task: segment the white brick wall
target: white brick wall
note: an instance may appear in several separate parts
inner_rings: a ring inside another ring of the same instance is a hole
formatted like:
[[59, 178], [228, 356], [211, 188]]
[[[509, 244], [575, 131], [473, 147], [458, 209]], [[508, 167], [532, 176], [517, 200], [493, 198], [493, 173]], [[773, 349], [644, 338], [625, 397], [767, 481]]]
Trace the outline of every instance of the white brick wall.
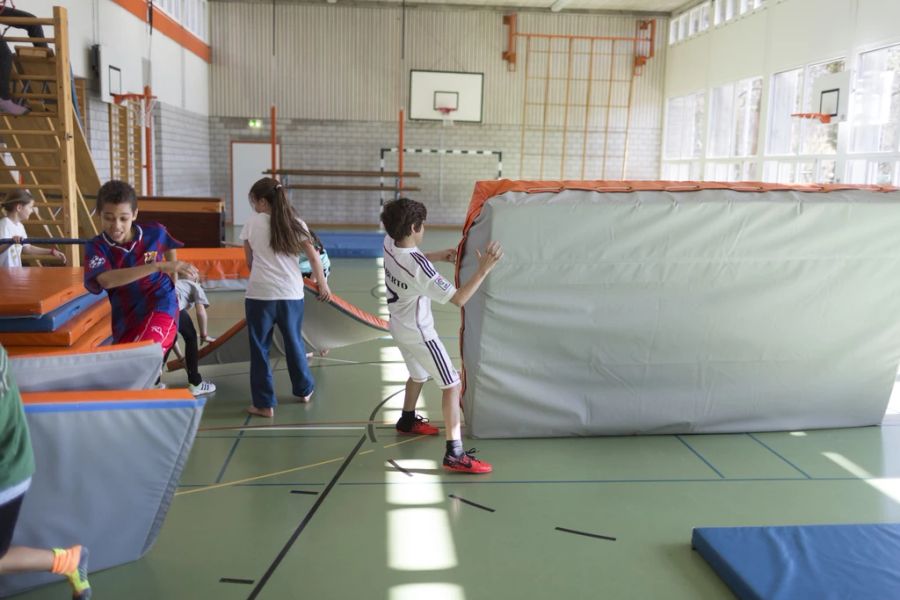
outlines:
[[[393, 122], [327, 121], [290, 120], [277, 123], [284, 168], [344, 170], [379, 170], [380, 148], [397, 146], [397, 127]], [[497, 158], [492, 156], [405, 154], [405, 170], [421, 173], [422, 177], [406, 179], [405, 185], [422, 188], [406, 195], [427, 203], [430, 223], [459, 225], [463, 222], [475, 181], [497, 177]], [[539, 177], [539, 150], [526, 150], [524, 172], [520, 174], [521, 129], [517, 126], [468, 124], [458, 123], [448, 127], [432, 122], [409, 122], [405, 130], [407, 148], [434, 148], [502, 151], [503, 176], [512, 179]], [[377, 223], [380, 210], [380, 192], [293, 190], [291, 199], [303, 218], [312, 223]], [[248, 129], [246, 119], [211, 116], [209, 132], [212, 195], [228, 199], [230, 192], [229, 141], [268, 140], [269, 123], [266, 119], [262, 130]], [[631, 129], [627, 177], [631, 179], [657, 179], [659, 170], [660, 129]], [[544, 178], [559, 178], [562, 136], [548, 131], [547, 148], [555, 140], [557, 153], [545, 151]], [[607, 160], [607, 176], [612, 179], [620, 178], [624, 133], [610, 135], [608, 154], [620, 158]], [[568, 134], [566, 178], [580, 177], [581, 139]], [[602, 139], [593, 136], [589, 147], [589, 163], [586, 178], [599, 177], [598, 158], [591, 159], [590, 155], [602, 155]], [[308, 183], [377, 184], [377, 179], [308, 178]], [[387, 153], [385, 170], [397, 170], [397, 153]], [[577, 161], [577, 168], [571, 168], [572, 161]], [[295, 176], [290, 182], [299, 182]]]
[[173, 196], [211, 196], [210, 141], [210, 122], [208, 117], [163, 103], [158, 103], [153, 110], [154, 127], [155, 183], [154, 194]]

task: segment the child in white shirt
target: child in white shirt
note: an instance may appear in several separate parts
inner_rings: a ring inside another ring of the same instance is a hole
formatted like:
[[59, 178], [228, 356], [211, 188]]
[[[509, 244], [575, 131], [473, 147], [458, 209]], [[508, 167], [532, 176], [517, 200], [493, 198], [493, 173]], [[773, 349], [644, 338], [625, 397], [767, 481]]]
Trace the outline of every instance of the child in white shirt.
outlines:
[[22, 267], [21, 255], [50, 256], [61, 259], [64, 265], [66, 261], [65, 255], [57, 249], [49, 249], [41, 248], [28, 244], [21, 244], [22, 240], [28, 237], [23, 223], [30, 217], [34, 210], [34, 199], [26, 189], [11, 190], [0, 204], [6, 216], [0, 219], [0, 239], [13, 239], [13, 244], [0, 244], [0, 267]]

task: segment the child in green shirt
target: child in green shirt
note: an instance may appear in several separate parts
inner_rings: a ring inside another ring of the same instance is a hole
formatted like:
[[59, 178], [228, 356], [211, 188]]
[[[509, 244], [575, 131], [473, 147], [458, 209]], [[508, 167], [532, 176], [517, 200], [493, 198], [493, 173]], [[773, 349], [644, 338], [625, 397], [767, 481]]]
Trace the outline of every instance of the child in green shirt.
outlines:
[[19, 572], [46, 571], [65, 576], [72, 585], [74, 599], [85, 600], [91, 598], [91, 589], [87, 577], [88, 549], [78, 545], [68, 548], [41, 549], [11, 545], [12, 539], [21, 506], [35, 469], [35, 462], [24, 412], [18, 388], [9, 370], [9, 359], [4, 349], [0, 345], [0, 575]]

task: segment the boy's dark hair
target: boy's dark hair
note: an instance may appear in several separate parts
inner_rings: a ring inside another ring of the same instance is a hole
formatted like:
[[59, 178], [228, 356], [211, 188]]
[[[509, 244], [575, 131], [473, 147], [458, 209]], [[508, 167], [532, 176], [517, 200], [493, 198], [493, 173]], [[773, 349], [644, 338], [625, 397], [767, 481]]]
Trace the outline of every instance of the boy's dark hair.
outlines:
[[101, 186], [97, 195], [97, 213], [102, 212], [104, 205], [109, 204], [119, 205], [120, 204], [129, 203], [133, 213], [136, 212], [138, 208], [136, 193], [134, 189], [129, 183], [118, 180], [110, 180]]
[[414, 228], [419, 228], [426, 219], [428, 211], [423, 203], [403, 197], [396, 200], [387, 202], [384, 206], [381, 216], [381, 220], [389, 236], [396, 241], [411, 235]]
[[27, 204], [33, 200], [33, 197], [29, 191], [25, 189], [15, 189], [8, 192], [0, 203], [6, 212], [11, 212], [15, 210], [17, 206]]

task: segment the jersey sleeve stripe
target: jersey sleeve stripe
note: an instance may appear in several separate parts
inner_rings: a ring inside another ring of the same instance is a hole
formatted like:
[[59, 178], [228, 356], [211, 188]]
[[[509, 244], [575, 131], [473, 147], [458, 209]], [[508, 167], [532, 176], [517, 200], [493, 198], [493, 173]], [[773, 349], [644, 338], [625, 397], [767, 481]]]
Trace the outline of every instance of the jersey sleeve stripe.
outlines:
[[419, 253], [413, 252], [411, 255], [415, 261], [416, 261], [426, 274], [429, 277], [434, 277], [436, 273], [429, 260]]

